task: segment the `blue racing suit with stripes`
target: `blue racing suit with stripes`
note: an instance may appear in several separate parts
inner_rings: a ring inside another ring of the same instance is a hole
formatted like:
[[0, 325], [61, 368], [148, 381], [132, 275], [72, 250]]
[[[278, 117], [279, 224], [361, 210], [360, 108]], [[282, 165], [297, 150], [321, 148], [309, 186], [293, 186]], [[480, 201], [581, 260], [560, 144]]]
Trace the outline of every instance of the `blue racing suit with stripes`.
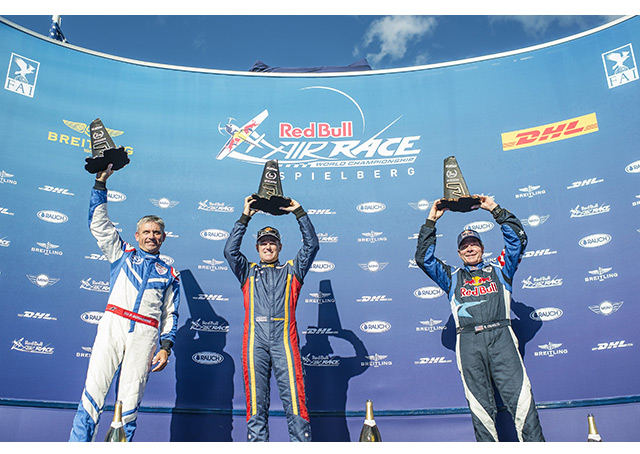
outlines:
[[448, 296], [457, 331], [456, 350], [457, 364], [472, 417], [475, 435], [478, 441], [499, 441], [495, 425], [497, 411], [493, 388], [494, 383], [513, 418], [519, 441], [544, 441], [528, 377], [518, 349], [518, 342], [510, 325], [512, 281], [527, 243], [527, 236], [519, 220], [507, 210], [497, 206], [490, 212], [500, 226], [506, 247], [495, 261], [483, 261], [475, 266], [451, 267], [435, 257], [436, 237], [435, 221], [428, 218], [420, 230], [415, 258], [417, 264]]
[[175, 269], [167, 264], [157, 255], [150, 254], [123, 241], [107, 214], [107, 191], [104, 183], [96, 181], [90, 197], [89, 227], [99, 246], [110, 264], [110, 292], [106, 309], [99, 323], [95, 340], [92, 349], [83, 394], [74, 419], [69, 441], [92, 441], [95, 436], [100, 416], [104, 408], [106, 396], [115, 377], [116, 399], [123, 402], [122, 417], [127, 438], [130, 442], [135, 432], [137, 414], [147, 381], [153, 357], [158, 347], [170, 351], [176, 336], [180, 287], [179, 275]]
[[303, 244], [295, 258], [282, 264], [278, 262], [269, 264], [251, 262], [239, 251], [251, 217], [244, 214], [235, 224], [225, 246], [224, 254], [233, 272], [239, 281], [243, 292], [245, 313], [243, 341], [243, 367], [247, 412], [248, 441], [269, 441], [268, 417], [270, 398], [270, 376], [273, 369], [287, 421], [290, 441], [311, 441], [311, 432], [305, 394], [304, 373], [301, 359], [295, 311], [303, 281], [319, 249], [319, 242], [314, 228], [307, 214], [300, 207], [294, 211], [302, 234]]

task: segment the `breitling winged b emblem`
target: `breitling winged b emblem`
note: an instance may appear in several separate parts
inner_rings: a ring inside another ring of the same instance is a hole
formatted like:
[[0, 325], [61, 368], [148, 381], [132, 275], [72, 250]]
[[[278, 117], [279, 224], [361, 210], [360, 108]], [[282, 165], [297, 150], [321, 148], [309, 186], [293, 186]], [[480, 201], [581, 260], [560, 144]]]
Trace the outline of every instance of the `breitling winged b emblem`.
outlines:
[[[63, 121], [68, 127], [77, 132], [83, 134], [90, 136], [89, 131], [89, 125], [85, 123], [81, 122], [77, 122], [63, 119]], [[124, 131], [115, 130], [107, 128], [105, 128], [111, 137], [116, 137], [122, 135]]]

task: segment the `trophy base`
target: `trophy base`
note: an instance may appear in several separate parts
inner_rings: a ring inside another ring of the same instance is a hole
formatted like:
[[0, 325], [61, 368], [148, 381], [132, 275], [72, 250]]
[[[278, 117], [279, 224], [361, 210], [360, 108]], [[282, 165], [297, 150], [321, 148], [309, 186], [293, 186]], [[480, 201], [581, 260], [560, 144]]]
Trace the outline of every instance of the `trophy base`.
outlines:
[[442, 209], [446, 208], [451, 211], [460, 212], [469, 212], [479, 208], [482, 200], [478, 197], [462, 197], [455, 199], [442, 199], [437, 202], [437, 208]]
[[85, 168], [89, 173], [94, 174], [104, 170], [108, 167], [109, 164], [113, 164], [112, 169], [115, 171], [121, 169], [130, 162], [130, 160], [123, 146], [118, 148], [111, 148], [104, 151], [102, 156], [90, 157], [85, 159], [86, 163]]
[[251, 208], [265, 212], [276, 216], [288, 214], [288, 212], [280, 209], [280, 207], [285, 207], [291, 205], [291, 198], [285, 197], [276, 196], [272, 196], [269, 198], [264, 198], [254, 193], [251, 197], [256, 201], [251, 204]]

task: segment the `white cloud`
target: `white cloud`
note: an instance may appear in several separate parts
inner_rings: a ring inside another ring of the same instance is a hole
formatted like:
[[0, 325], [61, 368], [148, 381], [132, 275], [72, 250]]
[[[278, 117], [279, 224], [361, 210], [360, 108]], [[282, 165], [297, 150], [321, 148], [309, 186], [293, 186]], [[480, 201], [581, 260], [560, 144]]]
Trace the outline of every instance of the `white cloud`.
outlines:
[[369, 47], [375, 43], [379, 43], [380, 48], [378, 52], [367, 53], [367, 59], [372, 65], [376, 65], [382, 60], [387, 57], [394, 61], [404, 57], [411, 42], [420, 40], [423, 37], [433, 32], [437, 24], [436, 18], [424, 16], [386, 16], [371, 23], [363, 38], [363, 47]]

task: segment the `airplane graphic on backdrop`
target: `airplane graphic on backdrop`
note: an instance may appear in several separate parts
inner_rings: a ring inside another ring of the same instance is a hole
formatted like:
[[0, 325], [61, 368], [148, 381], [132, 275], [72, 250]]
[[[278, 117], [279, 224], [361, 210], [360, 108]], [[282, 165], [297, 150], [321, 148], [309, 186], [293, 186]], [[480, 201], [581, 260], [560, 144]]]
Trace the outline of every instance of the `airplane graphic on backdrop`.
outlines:
[[248, 153], [252, 148], [257, 147], [262, 148], [261, 142], [265, 135], [266, 134], [259, 135], [255, 131], [268, 115], [268, 110], [265, 110], [241, 127], [239, 127], [231, 122], [231, 118], [223, 130], [231, 136], [219, 153], [217, 154], [216, 159], [221, 160], [230, 154], [239, 145], [245, 142], [251, 144], [245, 152]]

